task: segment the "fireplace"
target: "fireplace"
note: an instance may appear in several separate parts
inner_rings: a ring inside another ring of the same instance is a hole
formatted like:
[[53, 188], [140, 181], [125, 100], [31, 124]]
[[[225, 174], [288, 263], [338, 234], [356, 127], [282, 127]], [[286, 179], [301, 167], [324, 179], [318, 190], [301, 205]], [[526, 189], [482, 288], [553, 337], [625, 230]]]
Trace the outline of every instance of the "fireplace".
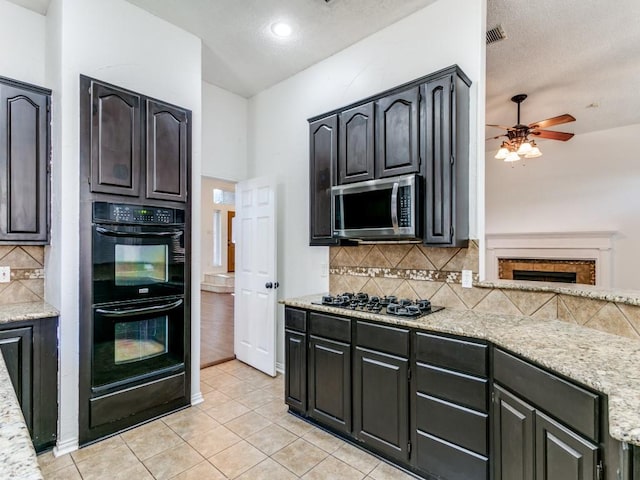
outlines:
[[[607, 231], [594, 232], [528, 233], [486, 234], [486, 264], [485, 278], [490, 281], [502, 278], [513, 279], [513, 270], [557, 272], [576, 272], [576, 283], [581, 284], [594, 285], [604, 288], [609, 288], [611, 284], [612, 263], [615, 232]], [[513, 266], [504, 262], [513, 262]]]
[[501, 279], [571, 283], [591, 285], [596, 285], [596, 265], [595, 260], [549, 259], [505, 258], [498, 258], [498, 278]]

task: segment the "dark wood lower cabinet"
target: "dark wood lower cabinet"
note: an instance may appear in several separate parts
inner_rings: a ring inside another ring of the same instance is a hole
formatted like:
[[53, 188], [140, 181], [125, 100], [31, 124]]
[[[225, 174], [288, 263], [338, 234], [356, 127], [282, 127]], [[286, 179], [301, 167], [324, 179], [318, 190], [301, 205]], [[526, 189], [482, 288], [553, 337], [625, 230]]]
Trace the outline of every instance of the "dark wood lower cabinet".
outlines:
[[308, 367], [309, 371], [308, 386], [308, 412], [309, 416], [336, 430], [347, 433], [351, 433], [351, 345], [345, 343], [311, 335], [309, 339], [309, 350]]
[[378, 451], [407, 463], [409, 456], [408, 374], [409, 360], [357, 347], [355, 351], [354, 366], [354, 433], [357, 439]]
[[534, 408], [498, 386], [494, 386], [494, 410], [493, 414], [494, 442], [494, 480], [508, 480], [513, 479], [534, 480], [534, 447], [535, 443], [534, 420]]
[[14, 389], [19, 402], [36, 451], [42, 451], [54, 445], [57, 437], [57, 415], [58, 411], [57, 392], [57, 317], [47, 318], [0, 325], [0, 349]]
[[287, 372], [285, 384], [285, 402], [291, 407], [302, 413], [307, 411], [307, 389], [306, 374], [307, 370], [306, 351], [306, 334], [289, 330], [285, 330], [285, 371]]

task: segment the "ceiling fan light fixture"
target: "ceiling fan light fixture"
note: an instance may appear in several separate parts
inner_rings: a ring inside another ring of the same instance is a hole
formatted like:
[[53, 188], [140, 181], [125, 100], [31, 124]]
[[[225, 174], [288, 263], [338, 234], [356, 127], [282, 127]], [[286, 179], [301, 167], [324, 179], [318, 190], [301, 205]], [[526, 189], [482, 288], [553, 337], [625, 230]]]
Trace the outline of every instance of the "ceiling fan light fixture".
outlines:
[[511, 151], [504, 159], [505, 162], [511, 162], [518, 161], [521, 159], [517, 152], [513, 151]]
[[510, 151], [509, 150], [507, 142], [503, 142], [500, 148], [496, 154], [494, 158], [501, 160], [504, 160], [508, 155]]
[[517, 154], [522, 156], [527, 154], [532, 150], [532, 146], [529, 142], [529, 141], [525, 139], [520, 145], [517, 150]]
[[531, 141], [531, 147], [530, 151], [526, 154], [525, 153], [525, 158], [529, 159], [532, 158], [537, 158], [543, 155], [542, 154], [542, 153], [538, 147], [535, 143], [535, 141]]

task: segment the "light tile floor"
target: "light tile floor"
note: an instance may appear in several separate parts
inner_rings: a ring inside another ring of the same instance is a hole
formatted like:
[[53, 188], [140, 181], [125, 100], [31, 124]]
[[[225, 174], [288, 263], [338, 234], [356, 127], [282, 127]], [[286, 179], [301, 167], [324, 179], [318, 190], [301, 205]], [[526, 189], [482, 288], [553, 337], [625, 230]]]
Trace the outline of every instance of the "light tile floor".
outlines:
[[307, 480], [408, 480], [412, 477], [364, 452], [289, 414], [283, 400], [283, 376], [272, 378], [238, 361], [234, 360], [201, 370], [201, 388], [205, 401], [201, 404], [170, 415], [58, 458], [49, 453], [40, 455], [38, 459], [46, 480], [106, 479], [141, 480], [149, 479], [204, 480], [237, 479], [242, 480], [285, 480], [301, 478]]

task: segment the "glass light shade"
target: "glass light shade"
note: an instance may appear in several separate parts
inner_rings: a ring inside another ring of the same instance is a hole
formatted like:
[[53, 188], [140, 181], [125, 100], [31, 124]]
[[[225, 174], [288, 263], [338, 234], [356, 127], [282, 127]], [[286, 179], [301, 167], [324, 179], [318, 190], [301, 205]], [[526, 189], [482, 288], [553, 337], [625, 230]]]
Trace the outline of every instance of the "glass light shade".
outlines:
[[518, 156], [519, 155], [525, 155], [531, 151], [532, 147], [529, 141], [524, 141], [519, 147], [517, 151]]
[[536, 158], [542, 156], [542, 154], [538, 147], [537, 146], [533, 146], [533, 147], [525, 156], [525, 158]]
[[517, 152], [513, 151], [511, 152], [510, 152], [504, 160], [506, 162], [512, 162], [520, 160], [520, 157]]
[[272, 33], [281, 38], [285, 38], [290, 36], [292, 32], [292, 27], [286, 23], [282, 22], [277, 22], [271, 25], [271, 29]]
[[503, 145], [498, 151], [494, 158], [502, 160], [506, 158], [508, 156], [509, 152], [509, 150]]

